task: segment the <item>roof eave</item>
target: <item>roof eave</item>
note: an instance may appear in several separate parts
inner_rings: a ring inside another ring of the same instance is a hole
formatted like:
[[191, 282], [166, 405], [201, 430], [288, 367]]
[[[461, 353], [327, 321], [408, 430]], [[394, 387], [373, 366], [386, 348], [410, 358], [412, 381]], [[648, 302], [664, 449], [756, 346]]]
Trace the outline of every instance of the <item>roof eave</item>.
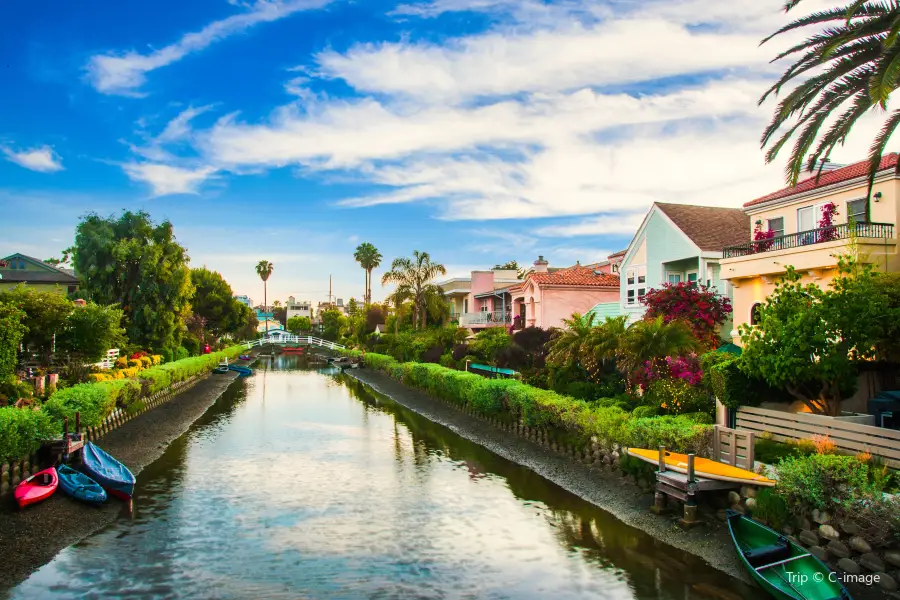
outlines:
[[[788, 204], [793, 201], [800, 200], [822, 194], [826, 194], [848, 188], [856, 187], [863, 183], [867, 183], [867, 176], [861, 176], [851, 179], [842, 181], [827, 185], [765, 201], [757, 204], [753, 204], [756, 200], [751, 201], [743, 205], [743, 209], [747, 214], [751, 214], [761, 209], [766, 209], [779, 204]], [[875, 183], [881, 183], [890, 179], [900, 178], [900, 176], [895, 171], [895, 167], [888, 167], [876, 173]]]

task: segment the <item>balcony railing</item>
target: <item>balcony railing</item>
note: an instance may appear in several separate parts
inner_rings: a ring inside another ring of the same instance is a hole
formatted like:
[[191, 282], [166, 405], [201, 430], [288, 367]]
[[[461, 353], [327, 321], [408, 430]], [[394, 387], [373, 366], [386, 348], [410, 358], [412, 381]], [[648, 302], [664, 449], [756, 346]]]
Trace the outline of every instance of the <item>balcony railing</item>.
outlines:
[[761, 240], [754, 241], [744, 244], [724, 248], [724, 258], [731, 258], [742, 257], [760, 253], [796, 248], [809, 245], [850, 238], [854, 235], [859, 238], [869, 238], [886, 239], [894, 237], [894, 225], [886, 223], [855, 223], [852, 228], [850, 224], [842, 224]]
[[460, 326], [491, 326], [512, 325], [512, 316], [511, 312], [497, 311], [483, 311], [485, 312], [466, 313], [462, 313], [458, 315]]

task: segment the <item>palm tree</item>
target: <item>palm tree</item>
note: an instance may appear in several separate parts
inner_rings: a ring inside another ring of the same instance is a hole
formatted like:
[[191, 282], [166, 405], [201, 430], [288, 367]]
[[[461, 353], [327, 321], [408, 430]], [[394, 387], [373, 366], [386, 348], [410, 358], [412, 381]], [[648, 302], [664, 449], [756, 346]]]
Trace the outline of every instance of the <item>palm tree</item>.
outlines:
[[410, 290], [402, 286], [398, 286], [393, 293], [386, 298], [386, 303], [388, 303], [394, 307], [394, 325], [395, 323], [394, 332], [396, 335], [399, 330], [399, 324], [404, 311], [403, 311], [405, 303], [411, 298]]
[[415, 328], [419, 328], [420, 321], [423, 328], [426, 322], [427, 306], [435, 301], [435, 297], [443, 298], [443, 291], [440, 287], [430, 283], [436, 276], [447, 274], [444, 265], [432, 262], [430, 256], [427, 252], [414, 251], [412, 258], [395, 258], [389, 271], [382, 276], [382, 286], [391, 283], [397, 284], [397, 289], [413, 301], [413, 316]]
[[670, 356], [684, 355], [701, 349], [701, 344], [694, 336], [689, 325], [681, 321], [665, 322], [661, 314], [657, 319], [640, 321], [628, 327], [619, 343], [619, 367], [628, 378], [647, 361], [651, 362]]
[[[816, 32], [802, 42], [779, 54], [775, 60], [792, 57], [795, 61], [763, 96], [760, 103], [773, 94], [777, 95], [786, 84], [799, 84], [777, 104], [772, 120], [762, 136], [762, 147], [771, 144], [766, 155], [767, 162], [773, 161], [784, 145], [797, 133], [786, 171], [788, 182], [795, 185], [805, 165], [810, 171], [839, 144], [843, 143], [857, 121], [870, 110], [886, 110], [889, 96], [900, 83], [900, 4], [897, 0], [849, 0], [849, 6], [821, 11], [793, 21], [765, 39], [764, 43], [779, 35], [812, 26]], [[900, 110], [895, 109], [887, 118], [869, 150], [869, 194], [887, 142], [900, 123]], [[787, 0], [786, 13], [799, 5], [803, 0]], [[790, 120], [796, 121], [775, 140], [775, 135]], [[830, 121], [827, 131], [819, 135], [826, 122]]]
[[583, 316], [578, 313], [574, 313], [571, 318], [562, 320], [566, 328], [558, 331], [550, 343], [550, 350], [547, 356], [547, 361], [558, 364], [569, 364], [581, 362], [590, 339], [594, 332], [595, 313], [590, 313]]
[[354, 256], [355, 259], [365, 271], [366, 275], [365, 282], [364, 305], [371, 304], [371, 272], [380, 265], [383, 258], [375, 246], [368, 242], [364, 242], [357, 247]]
[[[274, 266], [271, 262], [262, 259], [256, 266], [256, 271], [264, 283], [264, 309], [267, 309], [267, 281], [273, 272]], [[266, 320], [266, 336], [268, 333], [268, 317]]]

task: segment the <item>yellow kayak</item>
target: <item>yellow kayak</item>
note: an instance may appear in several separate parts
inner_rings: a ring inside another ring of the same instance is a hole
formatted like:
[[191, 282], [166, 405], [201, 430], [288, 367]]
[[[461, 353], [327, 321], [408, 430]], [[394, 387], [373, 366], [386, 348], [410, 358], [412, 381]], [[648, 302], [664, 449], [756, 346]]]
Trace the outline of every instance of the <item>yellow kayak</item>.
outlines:
[[[694, 458], [694, 470], [696, 476], [709, 479], [769, 487], [775, 485], [776, 481], [747, 470], [699, 457]], [[665, 456], [666, 467], [680, 473], [687, 474], [687, 455], [666, 451]], [[628, 455], [655, 465], [659, 464], [659, 450], [627, 448]]]

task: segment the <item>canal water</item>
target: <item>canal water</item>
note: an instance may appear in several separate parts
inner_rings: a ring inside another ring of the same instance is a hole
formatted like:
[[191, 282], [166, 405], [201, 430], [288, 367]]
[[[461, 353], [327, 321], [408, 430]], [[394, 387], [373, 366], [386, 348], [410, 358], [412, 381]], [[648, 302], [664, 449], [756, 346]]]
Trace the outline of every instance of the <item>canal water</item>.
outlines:
[[524, 468], [503, 459], [340, 374], [307, 368], [301, 357], [281, 357], [260, 366], [252, 377], [236, 381], [219, 401], [138, 478], [133, 513], [66, 550], [10, 592], [14, 599], [77, 598], [162, 598], [295, 599], [301, 598], [644, 599], [756, 598], [761, 594], [692, 557], [649, 537]]

